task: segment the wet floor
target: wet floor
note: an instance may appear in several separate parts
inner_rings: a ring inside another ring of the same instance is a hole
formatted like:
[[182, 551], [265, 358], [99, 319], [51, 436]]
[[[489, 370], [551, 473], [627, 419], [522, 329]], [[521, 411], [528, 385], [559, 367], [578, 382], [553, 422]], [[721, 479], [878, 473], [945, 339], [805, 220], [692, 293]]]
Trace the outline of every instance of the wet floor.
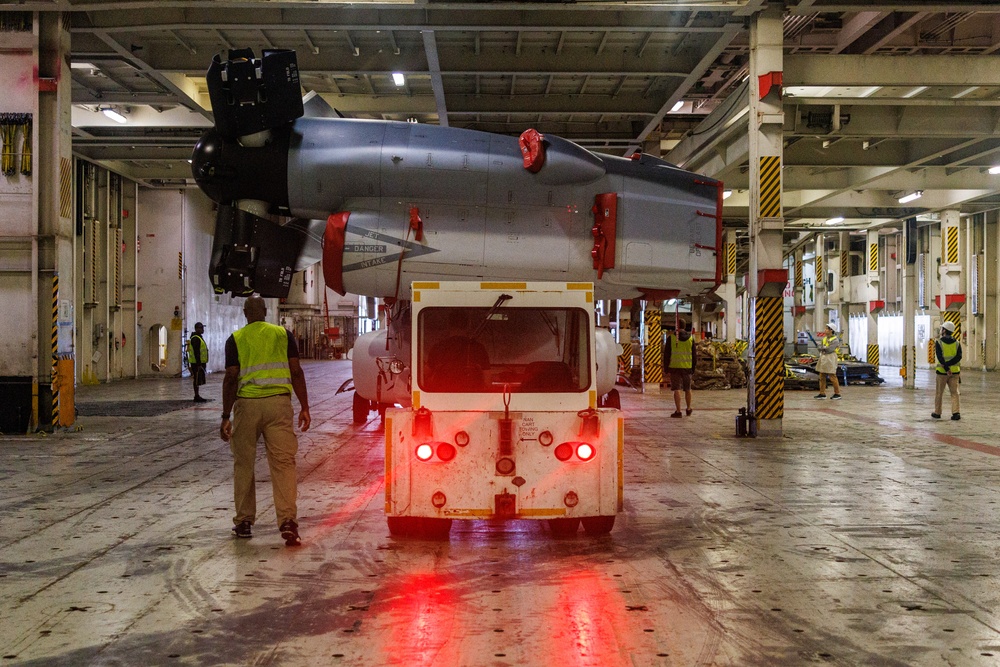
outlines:
[[1000, 440], [996, 416], [1000, 375], [966, 371], [961, 422], [931, 420], [933, 392], [922, 373], [916, 391], [903, 390], [894, 369], [884, 369], [888, 387], [846, 387], [842, 402], [813, 400], [814, 391], [787, 393], [783, 438], [736, 439], [735, 414], [745, 400], [744, 390], [696, 392], [693, 416], [671, 420], [672, 395], [622, 389], [626, 418], [625, 509], [609, 537], [554, 539], [541, 523], [457, 522], [447, 543], [389, 537], [383, 516], [383, 437], [376, 417], [363, 426], [353, 425], [350, 394], [333, 395], [351, 371], [347, 361], [304, 362], [311, 395], [313, 428], [299, 439], [299, 508], [303, 547], [286, 549], [276, 530], [266, 462], [258, 460], [258, 521], [252, 541], [232, 538], [231, 455], [218, 437], [221, 374], [209, 375], [206, 404], [188, 403], [190, 380], [156, 379], [78, 388], [79, 431], [0, 438], [0, 665], [553, 665], [1000, 665]]

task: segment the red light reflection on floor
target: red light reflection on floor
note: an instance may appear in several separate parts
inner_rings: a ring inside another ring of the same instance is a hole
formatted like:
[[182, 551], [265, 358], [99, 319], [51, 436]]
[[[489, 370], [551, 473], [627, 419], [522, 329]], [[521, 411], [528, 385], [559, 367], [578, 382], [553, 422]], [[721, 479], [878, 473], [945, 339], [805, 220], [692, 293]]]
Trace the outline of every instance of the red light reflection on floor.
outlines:
[[633, 665], [629, 655], [629, 636], [641, 633], [641, 629], [625, 617], [625, 602], [613, 584], [595, 571], [579, 571], [570, 574], [561, 582], [554, 608], [547, 615], [552, 634], [547, 664], [553, 667], [608, 667]]
[[459, 655], [462, 634], [459, 627], [463, 618], [463, 610], [449, 578], [436, 573], [415, 573], [401, 576], [379, 591], [384, 604], [379, 616], [389, 615], [388, 636], [378, 640], [384, 657], [376, 664], [414, 666], [421, 665], [446, 667], [470, 664]]
[[365, 509], [370, 503], [373, 497], [383, 485], [383, 480], [380, 476], [379, 478], [371, 482], [368, 486], [361, 489], [347, 502], [340, 507], [336, 512], [329, 515], [322, 520], [319, 527], [321, 531], [326, 532], [351, 518], [355, 514]]

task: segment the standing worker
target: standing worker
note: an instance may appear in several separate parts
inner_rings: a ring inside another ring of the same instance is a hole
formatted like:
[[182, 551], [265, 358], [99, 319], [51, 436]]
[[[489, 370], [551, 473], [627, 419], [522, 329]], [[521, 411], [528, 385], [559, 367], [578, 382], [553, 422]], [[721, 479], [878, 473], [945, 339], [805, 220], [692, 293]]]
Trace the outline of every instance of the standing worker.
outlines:
[[816, 369], [819, 374], [819, 393], [814, 398], [819, 399], [826, 399], [826, 381], [828, 377], [832, 380], [834, 392], [830, 400], [841, 400], [839, 380], [837, 375], [838, 369], [837, 352], [840, 345], [840, 340], [832, 324], [827, 324], [824, 334], [818, 345], [818, 350], [820, 354]]
[[203, 337], [204, 329], [203, 323], [197, 322], [194, 326], [195, 332], [189, 337], [188, 352], [188, 359], [194, 386], [194, 402], [207, 402], [207, 399], [200, 396], [199, 387], [206, 383], [206, 370], [208, 359], [208, 347]]
[[948, 386], [951, 399], [952, 414], [951, 419], [956, 421], [960, 420], [960, 362], [962, 358], [962, 346], [953, 336], [955, 325], [953, 321], [946, 321], [942, 324], [940, 337], [935, 343], [935, 354], [937, 362], [936, 371], [936, 386], [934, 411], [931, 416], [938, 420], [941, 416], [944, 387]]
[[689, 327], [682, 319], [678, 322], [676, 334], [669, 337], [664, 352], [664, 364], [668, 369], [675, 402], [675, 412], [671, 414], [671, 418], [681, 418], [681, 391], [684, 391], [686, 410], [688, 416], [692, 415], [692, 377], [696, 362], [696, 351]]
[[[296, 502], [297, 492], [296, 464], [297, 440], [293, 427], [293, 411], [291, 396], [293, 390], [300, 405], [298, 424], [301, 431], [307, 431], [311, 423], [305, 379], [299, 360], [298, 348], [290, 332], [283, 327], [265, 322], [266, 304], [260, 296], [250, 296], [245, 302], [243, 311], [248, 324], [230, 336], [226, 343], [226, 371], [223, 386], [223, 407], [220, 438], [230, 443], [234, 461], [234, 487], [235, 513], [233, 532], [237, 538], [251, 538], [256, 512], [255, 481], [254, 472], [258, 437], [263, 434], [272, 483], [274, 505], [280, 533], [287, 546], [299, 545]], [[235, 420], [229, 421], [231, 409]]]

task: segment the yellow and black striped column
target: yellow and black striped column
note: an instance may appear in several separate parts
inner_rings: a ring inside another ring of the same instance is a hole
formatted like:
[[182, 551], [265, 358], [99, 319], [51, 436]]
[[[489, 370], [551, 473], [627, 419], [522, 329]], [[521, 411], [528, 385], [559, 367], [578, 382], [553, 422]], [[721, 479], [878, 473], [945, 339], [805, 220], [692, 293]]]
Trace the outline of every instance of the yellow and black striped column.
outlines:
[[803, 280], [804, 266], [802, 260], [796, 260], [794, 267], [794, 289], [796, 293], [800, 293], [804, 286]]
[[935, 349], [936, 343], [936, 339], [930, 338], [928, 341], [927, 356], [927, 360], [933, 369], [936, 364]]
[[783, 418], [784, 367], [783, 297], [757, 297], [755, 305], [755, 397], [756, 415], [759, 420]]
[[631, 342], [621, 342], [622, 352], [618, 357], [620, 366], [624, 374], [629, 374], [632, 369], [632, 346]]
[[735, 243], [727, 243], [724, 248], [725, 272], [728, 275], [732, 275], [736, 273], [737, 263], [737, 249]]
[[122, 256], [123, 234], [122, 229], [119, 227], [115, 229], [115, 239], [114, 286], [114, 306], [122, 307]]
[[661, 313], [660, 309], [647, 309], [644, 314], [644, 319], [646, 331], [646, 344], [643, 352], [644, 382], [657, 384], [663, 382], [663, 351]]
[[877, 242], [869, 244], [869, 273], [878, 273], [879, 267], [879, 260], [878, 243]]
[[943, 233], [943, 253], [944, 263], [949, 264], [957, 264], [959, 261], [959, 229], [957, 225], [949, 225], [944, 228]]
[[848, 277], [850, 274], [850, 270], [849, 251], [845, 249], [841, 251], [840, 266], [840, 278], [842, 279]]
[[781, 216], [781, 156], [762, 156], [759, 158], [760, 166], [759, 218], [777, 218]]
[[96, 304], [98, 301], [98, 246], [100, 229], [100, 225], [97, 220], [91, 220], [91, 240], [90, 247], [91, 251], [89, 259], [90, 263], [90, 282], [89, 289], [90, 303]]
[[58, 376], [58, 320], [59, 280], [58, 273], [54, 273], [52, 281], [52, 292], [51, 353], [52, 359], [51, 382], [52, 405], [51, 410], [51, 424], [54, 430], [60, 423], [60, 407], [59, 390], [60, 384]]
[[178, 279], [183, 279], [183, 253], [178, 251]]
[[824, 274], [824, 269], [823, 256], [818, 254], [815, 258], [815, 274], [816, 286], [826, 284], [826, 278]]
[[879, 366], [879, 348], [878, 344], [867, 344], [867, 362], [875, 367], [875, 371], [878, 372]]
[[953, 338], [960, 339], [962, 330], [961, 313], [957, 311], [941, 311], [942, 322], [949, 321], [955, 325], [955, 329], [952, 335]]

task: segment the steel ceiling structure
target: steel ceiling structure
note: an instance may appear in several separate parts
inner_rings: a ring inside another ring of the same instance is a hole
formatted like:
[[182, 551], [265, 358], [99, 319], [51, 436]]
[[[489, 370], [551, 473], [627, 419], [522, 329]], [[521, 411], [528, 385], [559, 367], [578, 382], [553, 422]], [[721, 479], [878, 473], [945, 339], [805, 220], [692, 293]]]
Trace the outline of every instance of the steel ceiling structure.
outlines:
[[[765, 0], [504, 2], [283, 0], [31, 0], [0, 4], [0, 9], [65, 12], [72, 37], [74, 151], [149, 186], [175, 186], [191, 182], [187, 159], [197, 137], [212, 121], [203, 76], [214, 54], [229, 48], [295, 48], [305, 92], [313, 91], [346, 117], [407, 120], [517, 135], [529, 127], [560, 135], [596, 151], [623, 155], [642, 150], [725, 181], [735, 194], [725, 202], [727, 222], [745, 225], [748, 199], [748, 101], [749, 22]], [[788, 236], [810, 230], [858, 229], [891, 225], [908, 216], [957, 208], [967, 214], [1000, 207], [1000, 175], [988, 171], [1000, 162], [1000, 3], [984, 0], [886, 2], [878, 0], [790, 0], [785, 2], [784, 127], [784, 205]], [[128, 122], [119, 125], [98, 112], [108, 106], [123, 112]], [[901, 205], [900, 196], [920, 190], [922, 198]], [[823, 223], [839, 216], [846, 220], [835, 228]], [[395, 85], [392, 73], [404, 74], [404, 85]]]

